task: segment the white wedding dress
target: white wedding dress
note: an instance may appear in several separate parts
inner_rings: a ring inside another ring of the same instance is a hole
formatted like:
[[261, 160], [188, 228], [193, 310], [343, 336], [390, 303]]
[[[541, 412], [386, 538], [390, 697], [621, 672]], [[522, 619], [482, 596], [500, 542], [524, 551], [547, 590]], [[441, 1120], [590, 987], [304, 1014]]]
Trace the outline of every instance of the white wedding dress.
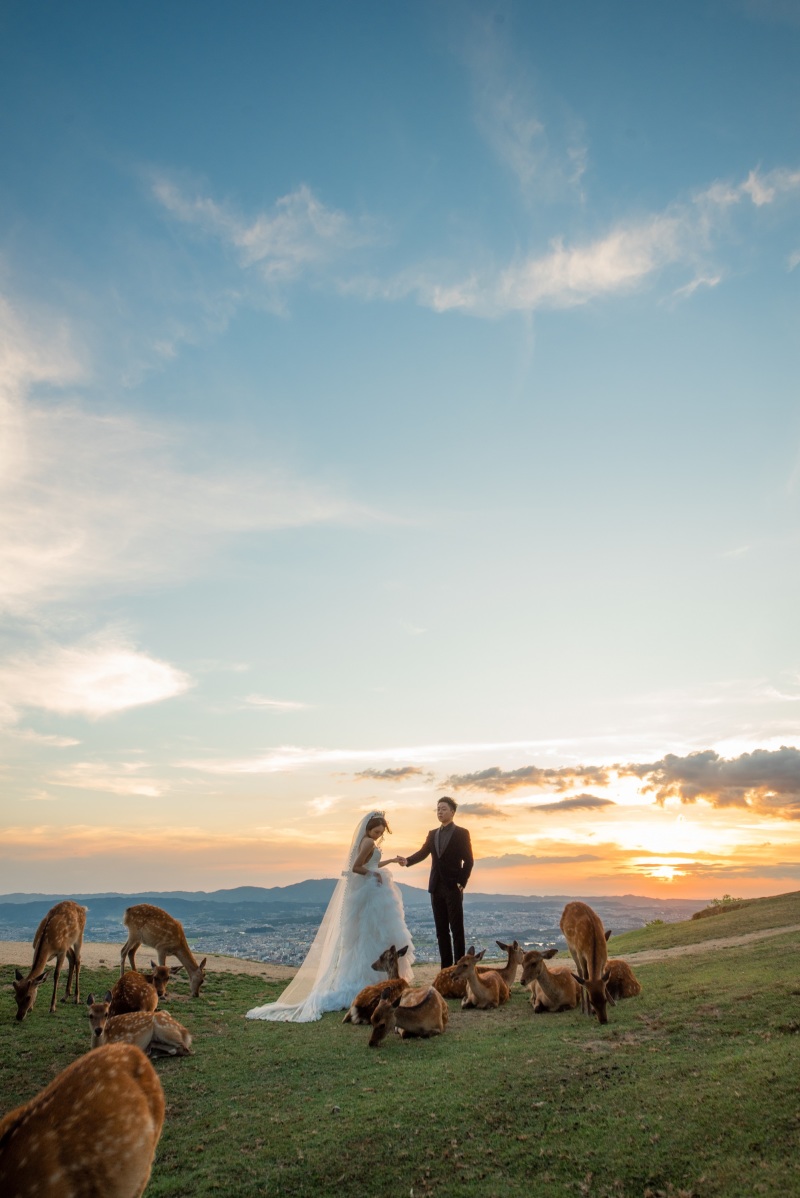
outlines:
[[[380, 869], [380, 884], [373, 872], [363, 875], [351, 872], [363, 835], [367, 819], [359, 824], [349, 858], [351, 865], [342, 875], [304, 963], [279, 1000], [248, 1011], [247, 1018], [280, 1021], [305, 1022], [316, 1020], [325, 1012], [347, 1009], [363, 986], [380, 982], [382, 975], [370, 967], [392, 944], [398, 949], [408, 945], [408, 952], [399, 961], [400, 974], [411, 984], [414, 955], [411, 937], [405, 922], [402, 896], [387, 869]], [[376, 846], [366, 864], [368, 870], [377, 872], [382, 851]]]

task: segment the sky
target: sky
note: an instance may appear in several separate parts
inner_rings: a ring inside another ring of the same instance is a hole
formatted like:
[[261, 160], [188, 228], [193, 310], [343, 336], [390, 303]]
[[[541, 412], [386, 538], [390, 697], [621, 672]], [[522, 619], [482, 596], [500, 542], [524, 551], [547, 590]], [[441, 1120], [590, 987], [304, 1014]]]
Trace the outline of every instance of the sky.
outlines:
[[[363, 812], [387, 811], [390, 856], [420, 847], [441, 793], [454, 796], [476, 851], [472, 890], [520, 894], [734, 897], [786, 892], [800, 887], [800, 408], [798, 404], [800, 297], [800, 12], [791, 0], [677, 0], [673, 3], [310, 3], [35, 4], [5, 0], [0, 22], [0, 892], [213, 889], [336, 875]], [[426, 887], [424, 864], [401, 879]]]

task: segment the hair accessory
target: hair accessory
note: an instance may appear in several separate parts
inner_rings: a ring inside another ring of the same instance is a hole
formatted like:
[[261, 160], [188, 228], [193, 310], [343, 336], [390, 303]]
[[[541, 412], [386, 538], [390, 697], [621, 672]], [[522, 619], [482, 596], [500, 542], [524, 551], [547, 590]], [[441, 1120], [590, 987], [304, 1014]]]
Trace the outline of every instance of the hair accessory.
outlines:
[[385, 810], [376, 810], [371, 812], [368, 818], [369, 819], [377, 817], [385, 818]]

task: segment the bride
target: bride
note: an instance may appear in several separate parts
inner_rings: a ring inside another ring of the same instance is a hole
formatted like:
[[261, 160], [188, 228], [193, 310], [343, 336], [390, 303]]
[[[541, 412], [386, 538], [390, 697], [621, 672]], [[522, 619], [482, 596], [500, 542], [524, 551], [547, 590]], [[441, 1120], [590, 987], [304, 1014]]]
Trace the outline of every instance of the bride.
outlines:
[[347, 858], [347, 866], [337, 884], [316, 936], [300, 969], [279, 1000], [248, 1011], [247, 1018], [280, 1021], [306, 1022], [319, 1019], [323, 1013], [348, 1008], [361, 988], [379, 980], [370, 966], [387, 947], [409, 945], [408, 953], [399, 961], [400, 974], [411, 982], [414, 951], [405, 921], [401, 893], [388, 872], [383, 876], [380, 871], [398, 859], [382, 860], [378, 842], [389, 829], [383, 811], [374, 811], [363, 817], [356, 829]]

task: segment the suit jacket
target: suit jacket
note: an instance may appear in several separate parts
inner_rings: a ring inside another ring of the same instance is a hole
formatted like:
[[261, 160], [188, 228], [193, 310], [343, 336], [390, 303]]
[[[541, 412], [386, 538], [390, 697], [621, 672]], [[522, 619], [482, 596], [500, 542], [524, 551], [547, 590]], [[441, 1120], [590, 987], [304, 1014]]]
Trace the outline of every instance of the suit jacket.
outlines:
[[435, 840], [437, 829], [431, 829], [421, 850], [407, 858], [408, 866], [414, 865], [430, 855], [432, 859], [428, 891], [433, 892], [439, 882], [443, 882], [447, 887], [465, 886], [470, 876], [474, 864], [470, 835], [467, 829], [454, 825], [449, 841], [441, 857], [437, 853]]

